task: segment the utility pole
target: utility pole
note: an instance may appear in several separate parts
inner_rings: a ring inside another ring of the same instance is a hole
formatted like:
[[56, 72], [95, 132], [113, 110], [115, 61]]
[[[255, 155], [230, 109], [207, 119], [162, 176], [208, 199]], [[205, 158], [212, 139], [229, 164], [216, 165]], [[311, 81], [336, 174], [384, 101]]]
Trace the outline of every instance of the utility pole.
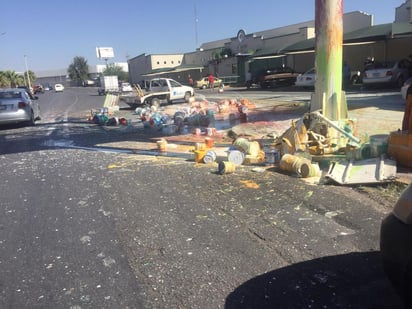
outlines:
[[194, 5], [194, 15], [195, 21], [194, 19], [195, 23], [195, 49], [199, 48], [198, 47], [198, 21], [196, 5]]
[[315, 88], [315, 97], [311, 104], [311, 111], [322, 110], [323, 115], [334, 121], [346, 118], [348, 117], [345, 94], [342, 90], [342, 60], [343, 38], [343, 0], [315, 0], [315, 7], [316, 55], [316, 72], [317, 76]]
[[31, 89], [31, 83], [29, 73], [27, 62], [27, 55], [24, 55], [25, 62], [26, 72], [27, 76], [28, 86], [31, 91], [32, 87]]

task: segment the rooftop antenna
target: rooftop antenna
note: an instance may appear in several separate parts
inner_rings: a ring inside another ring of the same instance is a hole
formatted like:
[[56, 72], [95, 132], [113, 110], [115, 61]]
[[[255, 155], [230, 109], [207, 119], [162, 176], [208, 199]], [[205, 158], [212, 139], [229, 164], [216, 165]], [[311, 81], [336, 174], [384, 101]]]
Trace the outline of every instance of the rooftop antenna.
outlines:
[[194, 5], [194, 13], [195, 29], [195, 46], [196, 44], [195, 48], [198, 48], [198, 21], [196, 5]]

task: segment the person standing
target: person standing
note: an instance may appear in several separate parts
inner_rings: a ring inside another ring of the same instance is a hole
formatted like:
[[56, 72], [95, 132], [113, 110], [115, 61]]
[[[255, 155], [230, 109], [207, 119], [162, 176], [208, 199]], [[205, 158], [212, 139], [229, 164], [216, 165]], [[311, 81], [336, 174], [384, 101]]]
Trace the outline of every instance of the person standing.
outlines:
[[209, 74], [208, 79], [209, 85], [209, 89], [210, 87], [213, 91], [214, 87], [214, 76], [211, 74]]
[[194, 83], [192, 78], [191, 75], [188, 75], [188, 81], [190, 86], [193, 87]]
[[250, 69], [246, 74], [246, 86], [248, 90], [251, 87], [252, 83], [252, 75]]

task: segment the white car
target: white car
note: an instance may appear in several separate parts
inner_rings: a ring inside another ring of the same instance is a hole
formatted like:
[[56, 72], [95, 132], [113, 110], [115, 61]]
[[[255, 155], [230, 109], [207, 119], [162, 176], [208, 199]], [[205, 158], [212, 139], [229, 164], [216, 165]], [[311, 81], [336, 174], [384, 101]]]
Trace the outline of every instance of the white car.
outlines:
[[403, 59], [398, 61], [375, 61], [367, 65], [363, 74], [363, 82], [364, 86], [367, 85], [390, 84], [401, 88], [406, 80], [410, 77], [410, 73], [412, 69], [412, 62], [407, 59]]
[[54, 87], [55, 92], [63, 92], [64, 90], [64, 86], [61, 84], [55, 84]]
[[407, 96], [407, 93], [409, 88], [412, 83], [412, 77], [406, 80], [401, 88], [401, 95], [403, 100], [406, 100]]
[[298, 76], [297, 77], [295, 83], [296, 86], [303, 87], [314, 87], [316, 80], [316, 73], [315, 68], [313, 68]]
[[36, 120], [40, 120], [40, 109], [39, 105], [37, 101], [38, 97], [33, 95], [25, 89], [19, 88], [9, 88], [7, 89], [0, 89], [0, 124], [26, 123], [31, 126], [34, 125]]

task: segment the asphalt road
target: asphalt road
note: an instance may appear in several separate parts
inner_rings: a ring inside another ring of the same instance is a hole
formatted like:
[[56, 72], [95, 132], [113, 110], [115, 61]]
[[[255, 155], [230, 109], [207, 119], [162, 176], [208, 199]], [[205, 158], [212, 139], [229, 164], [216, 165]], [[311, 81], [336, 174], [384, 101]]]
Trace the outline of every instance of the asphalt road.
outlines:
[[105, 129], [85, 121], [88, 110], [102, 106], [103, 97], [98, 97], [92, 89], [69, 89], [62, 93], [49, 92], [39, 96], [44, 119], [34, 127], [4, 127], [0, 129], [0, 167], [2, 171], [0, 233], [0, 308], [320, 308], [401, 308], [400, 302], [383, 274], [379, 252], [379, 223], [392, 208], [394, 196], [375, 195], [376, 190], [383, 192], [392, 188], [356, 188], [327, 185], [313, 185], [271, 169], [257, 170], [250, 166], [241, 166], [232, 174], [219, 175], [215, 166], [196, 164], [190, 159], [139, 154], [98, 147], [109, 143], [144, 141], [151, 137], [145, 131], [121, 132]]

